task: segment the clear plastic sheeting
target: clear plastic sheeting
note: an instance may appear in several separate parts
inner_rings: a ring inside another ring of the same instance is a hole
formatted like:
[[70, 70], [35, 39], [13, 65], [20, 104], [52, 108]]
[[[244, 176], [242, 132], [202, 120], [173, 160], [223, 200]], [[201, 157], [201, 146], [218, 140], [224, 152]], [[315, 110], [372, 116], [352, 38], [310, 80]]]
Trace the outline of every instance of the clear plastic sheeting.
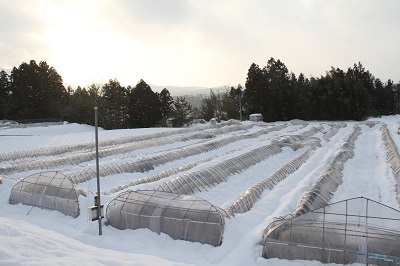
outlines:
[[59, 120], [55, 118], [53, 122], [38, 122], [28, 121], [28, 123], [19, 123], [15, 121], [11, 120], [0, 120], [0, 128], [24, 128], [41, 127], [45, 127], [57, 125], [62, 125], [65, 123], [61, 121], [57, 121]]
[[309, 159], [313, 149], [308, 149], [301, 154], [297, 157], [277, 170], [274, 174], [258, 183], [254, 186], [247, 190], [242, 196], [226, 209], [227, 213], [231, 215], [238, 213], [244, 213], [250, 210], [258, 200], [265, 189], [272, 190], [274, 186], [291, 174], [298, 170], [299, 167]]
[[[0, 153], [0, 162], [7, 161], [12, 161], [25, 158], [30, 158], [44, 156], [50, 156], [59, 155], [76, 151], [83, 150], [93, 150], [94, 146], [94, 142], [86, 142], [78, 144], [44, 148], [37, 149], [24, 151], [20, 151], [7, 153]], [[193, 127], [182, 128], [160, 132], [151, 134], [147, 134], [138, 136], [127, 136], [109, 139], [99, 140], [99, 146], [101, 147], [125, 144], [130, 143], [146, 140], [150, 140], [160, 138], [169, 137], [173, 135], [186, 134], [186, 133], [203, 131], [211, 128], [210, 125], [198, 125]], [[241, 125], [240, 121], [234, 120], [228, 120], [220, 123], [213, 127], [223, 131], [226, 130], [224, 127], [235, 126], [239, 126]], [[245, 125], [242, 127], [252, 127], [252, 125]]]
[[162, 179], [181, 172], [189, 170], [198, 165], [202, 163], [208, 162], [216, 158], [212, 157], [209, 157], [204, 159], [187, 164], [184, 165], [180, 167], [176, 167], [163, 171], [162, 172], [157, 174], [150, 177], [142, 178], [126, 183], [117, 187], [112, 188], [108, 191], [107, 191], [103, 193], [107, 195], [115, 193], [136, 185], [153, 182], [158, 181]]
[[118, 197], [111, 201], [107, 207], [107, 223], [112, 226], [118, 229], [132, 229], [147, 228], [157, 233], [165, 233], [174, 239], [178, 239], [218, 246], [222, 243], [222, 239], [225, 220], [228, 216], [225, 211], [198, 197], [163, 192], [151, 190], [140, 190], [136, 191], [128, 191], [120, 194]]
[[322, 139], [328, 142], [332, 139], [331, 138], [337, 134], [341, 128], [345, 128], [347, 125], [347, 124], [343, 122], [341, 123], [333, 123], [329, 124], [331, 127], [331, 129], [326, 133], [322, 136]]
[[307, 121], [296, 119], [292, 119], [294, 120], [290, 120], [290, 123], [293, 125], [300, 125], [304, 127], [306, 127], [309, 123]]
[[79, 216], [80, 212], [78, 198], [79, 195], [83, 194], [83, 191], [76, 187], [69, 178], [58, 172], [46, 172], [32, 175], [25, 178], [18, 182], [12, 189], [9, 200], [10, 204], [17, 204], [21, 203], [25, 205], [35, 206], [43, 209], [56, 210], [64, 214], [75, 218]]
[[210, 157], [197, 161], [189, 163], [179, 167], [175, 167], [157, 174], [150, 177], [143, 178], [132, 181], [129, 182], [110, 189], [110, 190], [103, 193], [107, 195], [118, 192], [133, 186], [146, 183], [154, 182], [178, 173], [189, 170], [200, 164], [211, 161], [217, 158], [218, 157], [233, 153], [238, 151], [238, 147], [237, 149], [231, 150], [225, 153], [221, 154], [217, 156]]
[[[309, 159], [316, 146], [320, 145], [319, 141], [315, 140], [307, 142], [302, 140], [309, 138], [315, 133], [323, 129], [314, 127], [302, 134], [293, 136], [280, 142], [287, 144], [293, 148], [300, 146], [310, 145], [310, 148], [288, 163], [283, 166], [270, 176], [249, 189], [238, 199], [225, 210], [231, 215], [238, 213], [244, 213], [248, 211], [252, 208], [263, 192], [266, 189], [272, 190], [274, 186], [287, 177], [297, 171], [299, 167]], [[338, 133], [339, 129], [347, 125], [344, 123], [332, 125], [332, 129], [323, 136], [330, 135], [325, 138], [326, 141], [330, 141], [333, 136]]]
[[192, 194], [196, 191], [201, 191], [203, 189], [225, 181], [229, 175], [240, 172], [261, 161], [264, 160], [270, 156], [278, 153], [282, 151], [280, 145], [274, 144], [266, 145], [242, 154], [236, 156], [210, 167], [200, 170], [189, 172], [163, 184], [155, 188], [155, 190], [163, 191], [182, 194]]
[[[79, 151], [93, 152], [94, 146], [94, 142], [86, 142], [78, 144], [36, 149], [32, 150], [12, 152], [8, 153], [0, 153], [0, 162], [9, 161], [13, 161], [26, 158], [31, 158], [43, 156], [50, 156], [68, 154]], [[99, 142], [99, 146], [103, 148], [109, 146], [128, 144], [148, 140], [152, 140], [184, 134], [206, 130], [212, 128], [208, 125], [199, 125], [196, 126], [180, 129], [136, 136], [128, 136], [116, 138], [101, 140]], [[247, 129], [253, 126], [251, 125], [241, 125], [239, 121], [233, 120], [228, 120], [230, 121], [223, 122], [217, 125], [215, 130], [219, 130], [222, 134], [227, 133], [233, 130]], [[6, 169], [0, 169], [4, 174], [9, 174], [22, 171], [23, 170], [29, 170], [29, 168], [25, 169], [22, 168], [23, 166]], [[77, 158], [72, 155], [72, 158], [63, 159], [68, 163], [74, 164], [79, 163], [79, 160], [86, 160]], [[45, 162], [35, 163], [41, 166], [35, 169], [46, 169], [47, 165], [56, 166]], [[108, 156], [109, 152], [105, 152], [105, 156]], [[93, 156], [89, 159], [92, 160]]]
[[[306, 139], [322, 129], [313, 127], [310, 130], [306, 131], [299, 135], [291, 136], [285, 136], [284, 139], [277, 141], [273, 144], [263, 146], [241, 154], [226, 160], [213, 166], [201, 170], [195, 171], [182, 175], [155, 188], [157, 190], [175, 193], [188, 194], [196, 193], [194, 191], [201, 191], [205, 188], [210, 187], [221, 182], [225, 182], [228, 176], [242, 171], [268, 158], [269, 157], [282, 151], [281, 147], [288, 146], [293, 148], [303, 146], [302, 139]], [[317, 141], [311, 141], [304, 144], [314, 147], [320, 143]], [[258, 199], [254, 198], [254, 202]]]
[[323, 128], [320, 124], [319, 126], [310, 128], [309, 130], [305, 131], [302, 133], [298, 135], [301, 139], [309, 138], [310, 137], [323, 130]]
[[264, 238], [263, 257], [296, 260], [316, 260], [326, 263], [335, 263], [344, 264], [357, 263], [381, 265], [400, 265], [400, 211], [364, 197], [360, 197], [334, 203], [298, 216], [291, 215], [273, 219], [264, 232]]
[[[130, 161], [118, 164], [113, 164], [102, 166], [100, 168], [100, 176], [106, 176], [129, 172], [145, 172], [151, 170], [156, 166], [180, 159], [185, 158], [218, 149], [231, 143], [246, 139], [255, 138], [273, 131], [281, 130], [288, 125], [281, 125], [274, 127], [260, 130], [253, 133], [242, 135], [237, 135], [210, 141], [196, 145], [191, 145], [186, 147], [174, 149], [162, 154], [151, 156], [134, 161]], [[87, 181], [95, 177], [96, 175], [95, 169], [88, 169], [78, 172], [67, 174], [75, 184]]]
[[[66, 153], [70, 153], [74, 151], [85, 150], [92, 150], [94, 147], [94, 142], [86, 142], [77, 144], [53, 147], [36, 149], [33, 150], [21, 151], [0, 154], [0, 162], [5, 161], [44, 156], [49, 156], [58, 155]], [[160, 132], [151, 134], [147, 134], [138, 136], [127, 136], [116, 138], [101, 140], [99, 142], [99, 146], [103, 147], [106, 146], [116, 145], [151, 139], [160, 138], [177, 134], [182, 134], [186, 133], [199, 131], [204, 130], [211, 127], [207, 125], [202, 125], [200, 126], [196, 126], [183, 129], [179, 129], [171, 131]], [[226, 123], [223, 125], [230, 125], [236, 123]]]
[[380, 129], [382, 133], [382, 137], [385, 148], [386, 149], [387, 159], [391, 166], [393, 173], [394, 176], [397, 182], [397, 199], [400, 205], [400, 156], [398, 152], [397, 147], [390, 135], [390, 134], [387, 128], [387, 125], [383, 125]]
[[341, 149], [333, 159], [319, 178], [303, 196], [300, 203], [295, 211], [295, 215], [297, 215], [308, 212], [308, 211], [325, 206], [328, 204], [333, 194], [337, 189], [338, 186], [342, 183], [342, 179], [344, 163], [349, 159], [354, 157], [354, 153], [355, 141], [361, 133], [361, 130], [359, 126], [356, 126], [346, 142], [343, 145]]
[[318, 132], [322, 131], [323, 127], [321, 125], [317, 127], [311, 127], [310, 129], [303, 132], [299, 134], [293, 135], [283, 135], [276, 138], [275, 137], [275, 141], [278, 143], [282, 143], [283, 145], [290, 146], [295, 150], [302, 147], [312, 145], [319, 145], [320, 139], [311, 137], [314, 135]]
[[[129, 153], [136, 150], [165, 145], [172, 143], [183, 142], [191, 140], [200, 139], [206, 140], [214, 137], [214, 134], [224, 134], [241, 130], [246, 130], [252, 127], [252, 125], [236, 125], [200, 132], [180, 134], [176, 136], [167, 136], [151, 139], [147, 139], [135, 141], [135, 142], [103, 147], [99, 150], [99, 158], [103, 158], [119, 154]], [[5, 174], [10, 174], [18, 172], [22, 172], [27, 170], [46, 169], [53, 168], [62, 165], [76, 165], [85, 162], [92, 161], [95, 157], [95, 152], [92, 148], [90, 151], [76, 153], [44, 159], [24, 160], [18, 161], [9, 166], [4, 167], [0, 167], [0, 173]]]

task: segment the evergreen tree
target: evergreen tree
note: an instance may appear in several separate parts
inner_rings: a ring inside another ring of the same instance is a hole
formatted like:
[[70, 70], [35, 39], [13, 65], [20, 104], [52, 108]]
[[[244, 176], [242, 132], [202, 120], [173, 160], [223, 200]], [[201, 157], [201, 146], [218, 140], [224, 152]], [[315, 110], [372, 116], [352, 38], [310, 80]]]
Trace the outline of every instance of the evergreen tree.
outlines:
[[6, 119], [8, 114], [10, 90], [10, 85], [11, 85], [9, 76], [3, 69], [0, 73], [0, 119]]
[[192, 114], [193, 110], [191, 104], [186, 101], [185, 97], [177, 97], [176, 101], [174, 103], [175, 109], [173, 113], [173, 125], [176, 127], [181, 127], [185, 125], [188, 125], [189, 123], [192, 119]]
[[395, 109], [393, 111], [394, 114], [399, 114], [400, 112], [400, 83], [398, 83], [392, 86], [394, 87], [392, 88], [394, 97], [394, 107]]
[[392, 80], [389, 79], [385, 84], [384, 88], [383, 89], [383, 93], [384, 105], [383, 103], [384, 108], [381, 110], [380, 114], [383, 115], [391, 115], [396, 114], [396, 96], [394, 88], [394, 84]]
[[133, 88], [131, 90], [128, 95], [128, 107], [129, 127], [140, 128], [152, 127], [158, 124], [162, 118], [162, 108], [161, 104], [160, 99], [157, 94], [153, 92], [150, 86], [144, 81], [140, 79], [140, 82]]
[[31, 60], [29, 64], [23, 62], [18, 68], [14, 67], [11, 73], [10, 111], [10, 118], [15, 119], [37, 119], [61, 117], [68, 98], [68, 94], [63, 84], [61, 77], [53, 67], [49, 67], [46, 62], [42, 61], [37, 65], [35, 61]]
[[298, 83], [296, 75], [292, 72], [289, 75], [289, 81], [288, 86], [286, 90], [286, 99], [284, 99], [285, 106], [284, 110], [285, 120], [289, 120], [297, 118], [299, 118], [299, 107], [298, 103], [299, 99], [299, 92]]
[[348, 85], [346, 82], [346, 75], [342, 69], [336, 68], [336, 69], [332, 67], [325, 77], [321, 77], [321, 82], [323, 83], [324, 95], [322, 103], [324, 107], [324, 111], [322, 115], [321, 119], [328, 120], [340, 119], [341, 120], [346, 119], [351, 111], [350, 101], [351, 93]]
[[265, 114], [264, 110], [265, 108], [265, 100], [269, 97], [268, 92], [266, 89], [263, 71], [259, 67], [259, 66], [254, 63], [249, 68], [245, 85], [245, 89], [243, 93], [243, 107], [246, 113], [247, 114], [256, 113], [260, 113]]
[[292, 105], [294, 101], [294, 94], [291, 90], [288, 70], [284, 64], [278, 59], [270, 58], [267, 63], [267, 66], [261, 70], [258, 65], [253, 63], [250, 67], [246, 82], [246, 87], [243, 98], [245, 108], [250, 113], [261, 113], [266, 121], [289, 120], [292, 116]]
[[325, 115], [323, 102], [324, 102], [325, 97], [324, 99], [323, 79], [311, 78], [310, 81], [309, 85], [310, 91], [310, 98], [311, 110], [310, 117], [314, 120], [320, 120], [324, 118], [321, 118]]
[[98, 84], [93, 84], [86, 88], [81, 88], [79, 85], [76, 90], [72, 90], [70, 87], [67, 89], [69, 96], [70, 94], [68, 104], [65, 110], [65, 119], [70, 122], [83, 123], [83, 124], [94, 125], [94, 108], [95, 106], [99, 107], [99, 125], [104, 128], [107, 128], [107, 124], [103, 125], [103, 121], [107, 121], [104, 114], [106, 113], [101, 103], [101, 86]]
[[390, 80], [384, 85], [359, 63], [350, 68], [346, 72], [338, 68], [333, 68], [320, 78], [307, 79], [300, 73], [298, 80], [293, 73], [288, 74], [288, 69], [281, 61], [271, 58], [262, 70], [253, 63], [249, 69], [243, 98], [245, 110], [251, 113], [256, 112], [261, 112], [266, 121], [287, 120], [298, 118], [308, 120], [362, 120], [372, 115], [393, 114], [400, 110], [400, 98], [397, 88]]
[[290, 108], [289, 104], [292, 100], [289, 91], [290, 90], [289, 73], [284, 63], [271, 57], [272, 59], [268, 60], [266, 68], [264, 70], [265, 89], [263, 89], [267, 92], [266, 101], [262, 104], [264, 104], [264, 113], [262, 113], [265, 120], [269, 121], [286, 120], [290, 119], [288, 112]]
[[238, 84], [237, 88], [231, 87], [231, 88], [228, 95], [231, 105], [229, 106], [228, 104], [227, 113], [229, 119], [233, 119], [242, 120], [241, 107], [242, 109], [242, 93], [243, 95], [242, 89], [242, 85]]
[[346, 73], [346, 80], [347, 84], [346, 89], [348, 92], [349, 96], [348, 96], [351, 108], [351, 117], [345, 119], [350, 119], [361, 120], [365, 119], [374, 112], [373, 110], [379, 109], [374, 102], [375, 95], [374, 95], [376, 91], [374, 87], [374, 76], [370, 72], [365, 70], [365, 69], [360, 62], [358, 64], [354, 64], [353, 68], [348, 68], [348, 71]]
[[[93, 103], [94, 101], [95, 106], [101, 104], [101, 85], [92, 83], [94, 84], [89, 86], [87, 90], [90, 98]], [[127, 91], [129, 91], [129, 87], [128, 85]]]
[[172, 104], [174, 103], [173, 99], [171, 96], [169, 91], [165, 88], [158, 94], [158, 96], [160, 101], [161, 113], [162, 118], [161, 121], [161, 125], [165, 127], [167, 119], [172, 115], [173, 108]]
[[78, 123], [85, 124], [94, 125], [94, 112], [95, 102], [93, 98], [92, 98], [87, 90], [78, 86], [76, 90], [72, 92], [69, 100], [68, 107], [68, 121]]
[[121, 86], [117, 79], [113, 79], [115, 80], [110, 79], [108, 83], [104, 84], [102, 88], [102, 95], [101, 108], [99, 109], [100, 113], [102, 127], [106, 129], [117, 129], [126, 128], [127, 104], [126, 99], [127, 95], [127, 91], [125, 87]]
[[297, 115], [297, 118], [307, 120], [315, 120], [315, 119], [312, 115], [313, 111], [312, 110], [312, 103], [311, 105], [312, 97], [311, 88], [310, 84], [310, 80], [306, 78], [305, 77], [303, 73], [300, 73], [297, 79], [297, 83], [291, 85], [295, 88], [297, 95], [296, 99], [297, 111], [295, 114], [295, 118]]
[[212, 101], [210, 97], [205, 97], [207, 98], [202, 99], [200, 110], [200, 116], [207, 121], [208, 121], [213, 118], [214, 118], [215, 113], [214, 108], [215, 108]]
[[230, 90], [226, 88], [226, 90], [221, 93], [220, 92], [221, 108], [221, 120], [238, 119], [239, 119], [238, 116], [237, 110], [235, 110], [235, 105], [233, 101], [231, 100], [230, 95]]

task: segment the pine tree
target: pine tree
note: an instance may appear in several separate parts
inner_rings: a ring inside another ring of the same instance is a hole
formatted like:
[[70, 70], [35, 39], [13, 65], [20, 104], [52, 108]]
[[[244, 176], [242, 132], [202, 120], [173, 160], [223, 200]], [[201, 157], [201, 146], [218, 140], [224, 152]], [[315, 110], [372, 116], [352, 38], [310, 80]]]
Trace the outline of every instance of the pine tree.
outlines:
[[222, 108], [224, 112], [225, 120], [234, 119], [240, 120], [239, 113], [239, 99], [236, 94], [236, 90], [233, 86], [229, 89], [222, 93]]
[[8, 110], [9, 106], [10, 86], [11, 85], [9, 76], [3, 69], [0, 73], [0, 119], [6, 119], [7, 117]]
[[31, 60], [29, 64], [23, 62], [18, 68], [14, 67], [11, 73], [10, 111], [10, 117], [13, 119], [40, 119], [61, 117], [68, 100], [68, 94], [63, 84], [62, 78], [53, 67], [49, 67], [45, 61], [40, 62], [38, 66], [35, 61]]
[[192, 106], [186, 101], [185, 97], [177, 97], [176, 101], [174, 102], [175, 108], [174, 112], [173, 113], [173, 125], [176, 127], [181, 127], [185, 125], [188, 125], [191, 120], [192, 120], [192, 116], [191, 116], [193, 111]]
[[261, 70], [259, 66], [254, 63], [249, 68], [245, 85], [245, 89], [243, 93], [243, 106], [247, 114], [256, 113], [260, 113], [265, 114], [264, 110], [265, 106], [264, 102], [269, 95], [267, 94], [264, 77], [263, 71]]
[[153, 92], [150, 86], [144, 81], [140, 80], [138, 84], [133, 88], [130, 91], [128, 95], [128, 122], [129, 127], [137, 128], [141, 128], [152, 127], [156, 125], [161, 121], [162, 117], [162, 109], [160, 100], [157, 94]]
[[272, 59], [268, 60], [266, 68], [263, 69], [264, 74], [266, 97], [265, 96], [266, 101], [263, 102], [264, 107], [263, 110], [264, 110], [263, 117], [268, 121], [287, 120], [290, 118], [288, 114], [290, 108], [289, 102], [291, 101], [290, 96], [289, 89], [290, 91], [289, 73], [284, 63], [271, 57]]
[[231, 87], [231, 88], [229, 92], [229, 98], [232, 104], [233, 109], [229, 113], [228, 117], [233, 119], [237, 119], [241, 120], [243, 119], [242, 112], [242, 107], [243, 89], [241, 85], [242, 84], [238, 84], [237, 88]]
[[172, 115], [173, 108], [172, 104], [174, 103], [173, 99], [171, 96], [169, 91], [165, 88], [158, 94], [158, 96], [160, 101], [161, 113], [162, 118], [161, 121], [161, 125], [165, 127], [167, 119]]
[[305, 120], [313, 120], [316, 118], [313, 118], [312, 113], [312, 109], [313, 107], [311, 103], [312, 97], [312, 95], [310, 85], [310, 80], [306, 78], [305, 77], [303, 73], [300, 73], [297, 79], [297, 83], [295, 87], [296, 89], [295, 88], [297, 95], [297, 105], [298, 109], [295, 115], [297, 118]]
[[94, 112], [95, 102], [86, 89], [78, 86], [76, 90], [71, 93], [69, 101], [68, 106], [67, 112], [68, 110], [68, 116], [67, 118], [69, 122], [72, 122], [84, 124], [94, 125]]
[[202, 99], [200, 110], [200, 116], [207, 121], [208, 121], [213, 118], [214, 118], [215, 114], [215, 109], [214, 111], [215, 106], [214, 106], [212, 101], [210, 97], [205, 97], [207, 98]]
[[108, 83], [104, 84], [102, 88], [102, 99], [100, 111], [101, 123], [104, 128], [109, 129], [117, 129], [126, 128], [127, 104], [126, 102], [127, 92], [126, 88], [120, 85], [119, 81], [116, 79], [110, 79]]

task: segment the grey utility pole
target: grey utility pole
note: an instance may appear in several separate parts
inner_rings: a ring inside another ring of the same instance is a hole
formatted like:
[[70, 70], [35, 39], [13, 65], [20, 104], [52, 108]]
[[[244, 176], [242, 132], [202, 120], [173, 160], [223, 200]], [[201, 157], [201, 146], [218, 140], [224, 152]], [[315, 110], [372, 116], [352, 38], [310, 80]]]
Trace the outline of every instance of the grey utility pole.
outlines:
[[102, 235], [101, 213], [101, 209], [100, 192], [100, 186], [99, 167], [99, 160], [98, 141], [98, 107], [94, 107], [95, 113], [95, 136], [96, 156], [96, 166], [97, 186], [97, 200], [95, 204], [96, 204], [97, 208], [97, 212], [99, 228], [99, 235]]

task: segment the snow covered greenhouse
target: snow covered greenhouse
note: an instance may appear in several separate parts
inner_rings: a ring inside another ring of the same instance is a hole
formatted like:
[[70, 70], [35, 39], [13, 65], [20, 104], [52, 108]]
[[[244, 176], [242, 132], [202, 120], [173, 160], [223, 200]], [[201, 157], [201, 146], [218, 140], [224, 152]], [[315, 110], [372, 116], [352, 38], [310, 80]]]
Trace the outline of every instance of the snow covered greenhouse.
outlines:
[[318, 209], [304, 212], [300, 210], [284, 218], [280, 217], [272, 220], [264, 232], [264, 239], [263, 258], [274, 258], [304, 260], [316, 260], [326, 263], [337, 263], [341, 264], [358, 263], [380, 265], [400, 265], [400, 211], [364, 197], [359, 197], [334, 203]]
[[137, 191], [127, 191], [121, 194], [109, 203], [106, 214], [108, 224], [119, 229], [130, 229], [147, 228], [157, 233], [163, 233], [167, 234], [173, 238], [195, 242], [206, 243], [215, 246], [221, 245], [225, 219], [228, 215], [225, 211], [198, 197], [159, 191], [153, 190], [139, 190]]
[[25, 205], [29, 205], [51, 210], [56, 210], [64, 214], [75, 218], [79, 216], [80, 212], [78, 198], [83, 192], [76, 186], [72, 182], [69, 178], [58, 172], [45, 172], [43, 173], [38, 173], [27, 177], [21, 180], [12, 188], [9, 200], [10, 204], [17, 204], [21, 203]]

